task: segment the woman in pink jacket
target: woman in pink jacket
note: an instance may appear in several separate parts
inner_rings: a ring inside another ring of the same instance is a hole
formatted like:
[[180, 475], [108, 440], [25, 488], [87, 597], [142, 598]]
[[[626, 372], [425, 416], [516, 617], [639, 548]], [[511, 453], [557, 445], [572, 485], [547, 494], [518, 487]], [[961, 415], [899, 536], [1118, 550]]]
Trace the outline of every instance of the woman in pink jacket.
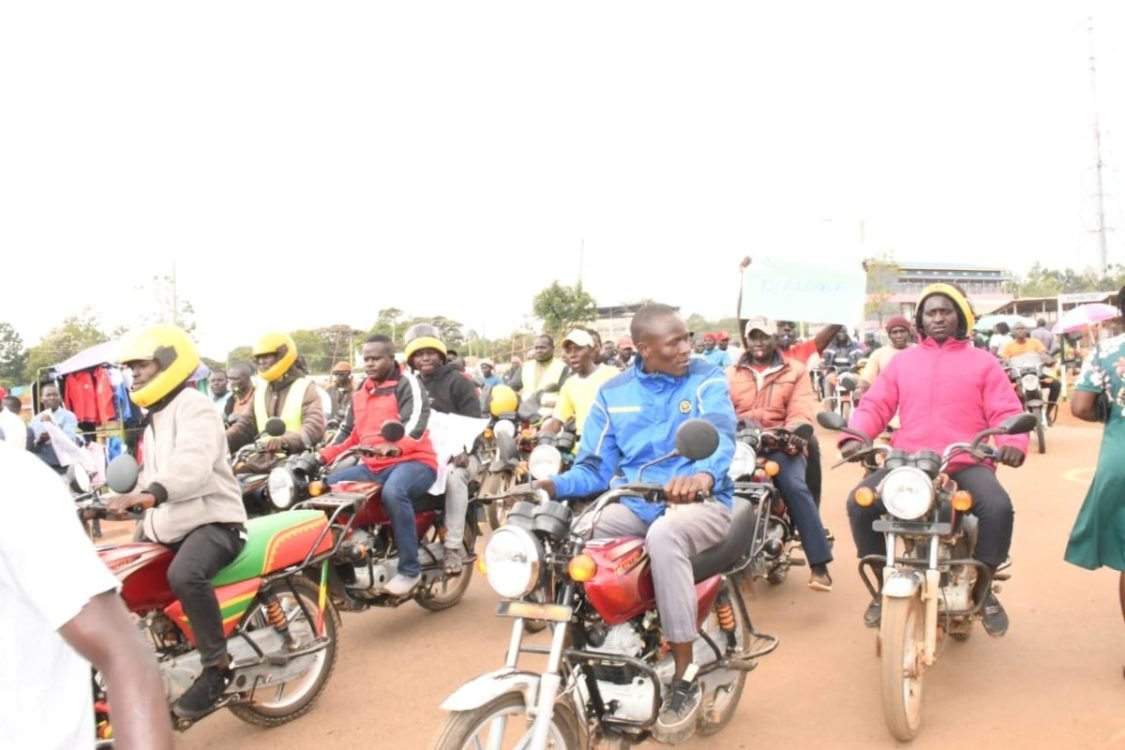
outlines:
[[[973, 310], [962, 292], [953, 285], [935, 284], [925, 288], [919, 301], [915, 325], [923, 337], [920, 344], [897, 355], [866, 393], [848, 426], [872, 438], [879, 435], [898, 411], [902, 427], [892, 435], [892, 446], [911, 452], [926, 449], [941, 453], [950, 443], [970, 441], [976, 434], [1024, 411], [1004, 371], [989, 352], [973, 348], [970, 332], [974, 323]], [[995, 465], [977, 462], [963, 454], [952, 460], [948, 471], [952, 478], [974, 497], [973, 510], [980, 524], [975, 558], [994, 570], [1008, 557], [1013, 527], [1012, 501], [995, 476]], [[883, 552], [884, 538], [872, 529], [872, 523], [886, 512], [881, 500], [865, 508], [856, 504], [854, 489], [848, 500], [849, 518], [859, 557]], [[1002, 636], [1008, 628], [1008, 617], [993, 592], [982, 590], [988, 577], [980, 577], [974, 599], [986, 596], [981, 616], [989, 635]], [[1026, 434], [995, 437], [1001, 463], [1015, 467], [1022, 465], [1029, 444]], [[878, 596], [865, 612], [865, 624], [875, 628], [881, 616]], [[846, 456], [862, 446], [856, 439], [844, 437], [839, 445]], [[882, 469], [866, 478], [859, 486], [876, 487], [887, 472]]]

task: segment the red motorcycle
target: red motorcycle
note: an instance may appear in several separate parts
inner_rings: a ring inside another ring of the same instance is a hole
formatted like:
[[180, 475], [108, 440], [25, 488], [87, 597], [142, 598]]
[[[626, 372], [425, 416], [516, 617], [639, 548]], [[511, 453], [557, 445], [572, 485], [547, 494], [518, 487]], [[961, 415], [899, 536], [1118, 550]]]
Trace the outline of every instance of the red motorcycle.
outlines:
[[[469, 500], [462, 551], [465, 564], [461, 573], [451, 575], [443, 571], [445, 526], [444, 496], [427, 494], [414, 505], [422, 578], [420, 584], [403, 597], [386, 592], [385, 586], [397, 573], [399, 555], [390, 519], [382, 505], [380, 483], [348, 481], [327, 485], [321, 478], [308, 483], [309, 499], [293, 506], [328, 513], [328, 524], [336, 541], [329, 557], [327, 590], [337, 608], [349, 611], [362, 611], [373, 606], [396, 607], [410, 600], [431, 611], [439, 611], [454, 606], [462, 599], [471, 582], [478, 530], [476, 520], [478, 501]], [[324, 468], [320, 475], [326, 476], [357, 461], [360, 456], [371, 452], [370, 448], [360, 445], [341, 454], [331, 467]], [[382, 438], [393, 443], [402, 439], [405, 430], [400, 422], [385, 423], [381, 431]]]
[[[665, 690], [674, 675], [674, 663], [656, 608], [651, 570], [641, 537], [590, 540], [592, 526], [606, 505], [628, 496], [657, 502], [663, 498], [662, 485], [635, 483], [611, 488], [576, 517], [565, 503], [548, 501], [544, 493], [521, 492], [526, 499], [516, 502], [505, 526], [493, 533], [486, 548], [484, 569], [490, 584], [504, 598], [498, 614], [515, 618], [505, 666], [467, 682], [441, 705], [450, 713], [433, 747], [439, 750], [479, 747], [541, 750], [585, 747], [620, 748], [648, 739], [656, 722]], [[736, 710], [748, 672], [777, 646], [777, 638], [754, 632], [738, 583], [728, 572], [741, 561], [755, 521], [751, 504], [736, 498], [731, 531], [724, 542], [692, 559], [696, 584], [698, 636], [693, 646], [704, 692], [697, 731], [709, 735], [725, 727]], [[713, 453], [719, 441], [715, 429], [703, 420], [688, 420], [677, 433], [677, 450], [660, 461], [683, 455], [697, 461]], [[523, 645], [525, 619], [546, 621], [553, 631], [549, 649]], [[544, 672], [517, 668], [522, 653], [548, 654]], [[545, 601], [537, 592], [549, 591]]]
[[[227, 708], [243, 721], [265, 727], [281, 725], [306, 713], [324, 689], [336, 663], [340, 617], [326, 598], [327, 562], [334, 545], [325, 514], [314, 510], [286, 511], [247, 522], [248, 541], [239, 556], [219, 572], [212, 582], [219, 602], [234, 676], [227, 690], [214, 709]], [[121, 583], [121, 597], [154, 647], [170, 705], [188, 688], [203, 669], [190, 623], [167, 581], [167, 570], [175, 554], [163, 545], [143, 541], [98, 547], [99, 556]], [[100, 676], [94, 673], [97, 748], [113, 747], [112, 714]], [[116, 492], [127, 492], [136, 484], [137, 464], [128, 456], [114, 460], [107, 472], [108, 483]], [[79, 514], [86, 519], [107, 517], [105, 507], [97, 497], [80, 505]], [[182, 731], [195, 722], [173, 716], [174, 727]], [[319, 564], [319, 586], [309, 577]]]

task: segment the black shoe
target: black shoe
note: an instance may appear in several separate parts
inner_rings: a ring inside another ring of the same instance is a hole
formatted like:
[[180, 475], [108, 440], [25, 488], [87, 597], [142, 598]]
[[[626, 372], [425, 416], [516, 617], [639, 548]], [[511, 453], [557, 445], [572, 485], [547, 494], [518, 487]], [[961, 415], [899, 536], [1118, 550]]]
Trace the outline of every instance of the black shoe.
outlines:
[[994, 594], [990, 592], [987, 596], [981, 609], [981, 618], [982, 624], [989, 635], [995, 637], [1001, 637], [1007, 632], [1009, 625], [1009, 619], [1004, 609]]
[[205, 668], [192, 684], [174, 703], [172, 709], [177, 717], [185, 719], [197, 719], [210, 713], [225, 691], [231, 680], [233, 672], [229, 667], [210, 666]]
[[874, 598], [864, 613], [864, 623], [867, 628], [875, 628], [879, 627], [881, 620], [881, 598]]
[[677, 744], [686, 740], [694, 734], [696, 723], [696, 718], [702, 702], [702, 690], [697, 680], [688, 681], [681, 679], [676, 679], [666, 694], [652, 735], [657, 741], [669, 744]]

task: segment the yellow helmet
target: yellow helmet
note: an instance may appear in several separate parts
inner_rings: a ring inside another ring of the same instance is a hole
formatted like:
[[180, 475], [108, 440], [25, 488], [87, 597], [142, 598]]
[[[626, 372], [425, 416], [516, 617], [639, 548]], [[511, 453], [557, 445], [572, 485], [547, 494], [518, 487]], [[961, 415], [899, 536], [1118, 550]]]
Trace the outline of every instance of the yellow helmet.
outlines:
[[282, 332], [271, 332], [262, 336], [257, 342], [252, 352], [254, 357], [276, 353], [278, 358], [274, 365], [259, 374], [264, 380], [271, 382], [280, 379], [297, 360], [298, 352], [294, 341], [290, 335]]
[[447, 354], [447, 349], [440, 337], [440, 333], [434, 326], [427, 324], [417, 324], [410, 327], [404, 335], [405, 346], [404, 359], [409, 363], [414, 353], [424, 349], [434, 349], [441, 353], [444, 358]]
[[514, 389], [507, 385], [501, 384], [493, 387], [490, 392], [489, 403], [489, 411], [494, 417], [506, 413], [516, 412], [519, 405], [519, 398]]
[[200, 357], [193, 341], [187, 332], [174, 325], [158, 324], [146, 328], [127, 339], [118, 359], [124, 364], [137, 361], [155, 361], [160, 367], [160, 371], [149, 383], [138, 389], [130, 391], [130, 399], [140, 407], [147, 408], [164, 398], [176, 388], [187, 381], [200, 365]]

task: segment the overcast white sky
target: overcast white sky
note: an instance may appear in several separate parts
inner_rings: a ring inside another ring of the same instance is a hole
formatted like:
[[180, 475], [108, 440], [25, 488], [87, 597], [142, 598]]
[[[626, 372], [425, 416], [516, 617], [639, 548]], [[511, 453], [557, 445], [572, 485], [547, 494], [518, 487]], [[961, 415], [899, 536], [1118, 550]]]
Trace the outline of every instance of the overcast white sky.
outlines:
[[555, 278], [573, 284], [579, 273], [579, 242], [585, 239], [584, 284], [601, 305], [652, 297], [715, 317], [734, 313], [738, 259], [744, 255], [861, 256], [889, 250], [900, 260], [944, 260], [1024, 269], [1036, 260], [1058, 267], [1096, 264], [1092, 117], [1087, 16], [1095, 17], [1106, 186], [1111, 262], [1125, 262], [1125, 100], [1125, 11], [1110, 3], [802, 3], [319, 3], [7, 3], [0, 12], [0, 236], [7, 271], [0, 312], [30, 344], [69, 313], [91, 304], [107, 324], [130, 323], [153, 306], [137, 286], [177, 264], [180, 293], [194, 303], [203, 353], [218, 357], [273, 327], [304, 328], [341, 322], [367, 328], [381, 307], [398, 306], [413, 314], [444, 314], [490, 336], [504, 335], [529, 313], [532, 295]]

